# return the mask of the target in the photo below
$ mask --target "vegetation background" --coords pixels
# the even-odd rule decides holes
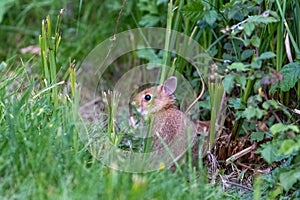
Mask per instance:
[[[17,0],[1,0],[0,5],[0,154],[0,199],[7,199],[188,199],[300,199],[299,181],[300,177],[300,158],[299,154],[300,142],[299,130],[300,88],[300,4],[298,0],[205,1],[199,0],[168,1],[164,0],[91,1]],[[216,168],[212,167],[209,160],[197,169],[188,164],[183,169],[172,172],[166,169],[148,174],[132,174],[111,170],[93,158],[78,136],[73,117],[73,104],[76,94],[76,68],[95,46],[115,33],[134,28],[151,26],[169,28],[189,35],[204,47],[218,66],[216,70],[226,93],[226,119],[221,137],[213,137],[214,148],[210,150],[216,159]],[[179,59],[175,69],[184,74],[195,88],[202,88],[192,68]],[[209,119],[214,115],[210,106],[212,93],[205,92],[201,101],[197,105],[202,114],[200,120]],[[137,59],[145,63],[155,58],[151,53],[145,52],[137,55]],[[117,66],[108,72],[108,76],[115,77],[119,72]],[[247,155],[235,157],[237,153],[245,149],[249,150]],[[121,59],[118,64],[129,65],[134,61]],[[118,22],[118,16],[123,7],[120,17]],[[59,15],[61,9],[65,10]]]

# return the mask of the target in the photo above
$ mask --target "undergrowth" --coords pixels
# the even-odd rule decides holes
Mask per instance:
[[[300,86],[300,35],[300,8],[298,0],[250,1],[168,1],[164,0],[150,1],[127,1],[119,23],[118,32],[131,28],[153,26],[166,27],[184,33],[200,43],[213,59],[216,64],[226,94],[227,106],[223,135],[220,139],[211,134],[211,144],[215,144],[212,152],[216,157],[219,168],[212,175],[222,178],[217,179],[217,184],[188,167],[180,171],[172,172],[166,169],[146,174],[132,174],[113,170],[106,167],[93,157],[79,137],[77,131],[73,104],[76,100],[76,68],[91,49],[114,33],[116,20],[122,7],[122,2],[114,1],[69,2],[47,1],[8,0],[0,2],[0,142],[0,199],[7,199],[184,199],[259,199],[263,198],[276,199],[299,198],[299,155],[300,143],[299,132]],[[166,56],[161,61],[172,63],[176,70],[185,75],[195,88],[200,88],[194,69],[181,58]],[[201,102],[197,105],[201,111],[200,119],[207,119],[217,113],[211,113],[209,92],[205,92]],[[154,57],[148,51],[136,56],[144,63],[161,56]],[[242,190],[246,173],[250,174],[250,186],[255,191]],[[255,147],[246,156],[237,158],[232,156],[251,146]],[[115,68],[108,72],[112,82],[121,69]],[[136,64],[136,60],[128,60],[124,59],[117,62],[126,65]],[[234,187],[228,178],[233,174],[238,186]],[[61,16],[62,23],[55,27],[57,16]],[[20,50],[31,45],[27,53]],[[61,8],[65,8],[64,15],[58,14]],[[41,55],[33,49],[41,47]],[[231,186],[229,190],[219,186]]]

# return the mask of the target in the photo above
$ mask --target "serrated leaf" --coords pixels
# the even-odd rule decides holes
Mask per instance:
[[[230,64],[232,65],[227,66],[228,69],[233,70],[234,69],[238,71],[248,71],[249,69],[248,70],[247,66],[240,62],[236,62],[234,63]]]
[[[230,93],[234,86],[234,76],[233,74],[230,74],[226,75],[222,82],[223,85],[225,90],[228,94]]]
[[[247,118],[249,120],[252,118],[256,117],[258,119],[262,118],[263,114],[263,110],[259,109],[260,108],[255,108],[251,106],[247,107],[243,112],[243,117]]]
[[[300,62],[294,62],[286,65],[280,70],[280,72],[283,76],[283,80],[278,83],[273,85],[271,88],[271,92],[274,92],[276,88],[280,88],[283,92],[286,92],[293,88],[300,78]]]
[[[237,120],[243,118],[243,112],[241,111],[237,111],[235,114],[236,121]]]
[[[229,101],[229,106],[232,107],[237,110],[242,109],[244,109],[244,105],[241,103],[241,99],[239,98],[230,98]]]
[[[151,63],[156,63],[160,64],[162,63],[162,59],[160,58],[156,55],[154,50],[150,48],[147,48],[143,49],[142,48],[138,50],[137,53],[138,58],[146,59],[147,60]]]
[[[203,4],[197,1],[193,1],[190,5],[182,6],[184,7],[180,10],[183,15],[184,16],[188,18],[193,21],[198,21],[201,17],[202,19],[203,13]]]
[[[260,60],[268,59],[272,58],[276,56],[273,52],[266,52],[262,53],[259,57]]]

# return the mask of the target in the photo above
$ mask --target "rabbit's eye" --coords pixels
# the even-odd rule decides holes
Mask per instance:
[[[144,98],[146,101],[150,101],[151,99],[151,95],[147,94],[144,96]]]

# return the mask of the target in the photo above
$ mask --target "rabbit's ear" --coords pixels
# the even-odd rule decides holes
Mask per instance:
[[[164,83],[163,86],[163,91],[168,95],[170,95],[174,93],[176,89],[177,85],[177,78],[174,76],[169,77]]]

